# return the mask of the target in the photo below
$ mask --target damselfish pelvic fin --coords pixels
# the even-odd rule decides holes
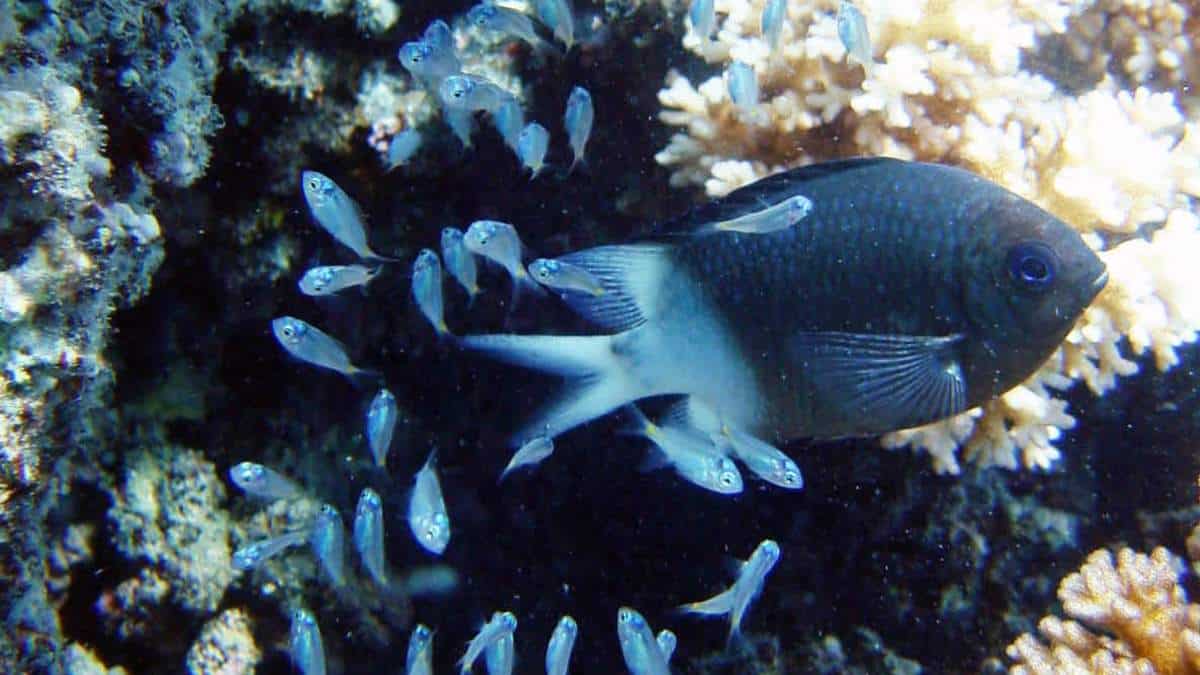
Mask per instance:
[[[624,334],[612,336],[494,335],[465,336],[458,341],[464,348],[482,353],[501,361],[568,378],[560,395],[538,413],[512,439],[512,445],[516,447],[536,436],[543,435],[551,439],[566,431],[599,417],[625,404],[646,396],[635,379],[629,376],[623,360],[614,349],[614,342],[621,339]]]
[[[567,254],[558,260],[581,267],[597,279],[605,291],[599,294],[563,293],[564,300],[580,315],[606,329],[614,331],[625,331],[641,325],[651,316],[651,299],[656,296],[663,280],[669,272],[670,263],[667,257],[670,247],[662,244],[633,244],[627,245],[603,246]]]
[[[798,334],[791,343],[797,357],[809,366],[817,392],[829,392],[828,398],[845,401],[846,413],[878,420],[889,428],[906,428],[948,417],[966,410],[966,381],[958,360],[957,346],[962,336],[917,336],[862,334],[835,332],[813,332]]]

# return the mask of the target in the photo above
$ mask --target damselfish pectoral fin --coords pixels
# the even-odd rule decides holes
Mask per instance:
[[[917,336],[862,334],[835,332],[814,332],[797,334],[792,344],[793,354],[802,364],[818,396],[824,400],[840,402],[846,415],[867,417],[883,428],[905,428],[945,418],[965,410],[967,386],[958,358],[957,346],[962,336]]]

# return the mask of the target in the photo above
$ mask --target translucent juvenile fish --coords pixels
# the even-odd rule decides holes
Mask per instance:
[[[772,53],[776,52],[778,48],[783,25],[787,14],[787,0],[767,0],[762,13],[760,26],[762,35]]]
[[[365,221],[357,204],[338,186],[326,176],[315,171],[308,170],[302,173],[302,191],[314,220],[333,237],[361,258],[389,261],[393,259],[375,253],[368,245]]]
[[[348,288],[359,286],[366,286],[380,271],[380,267],[371,268],[361,265],[348,265],[322,266],[308,269],[298,283],[299,288],[304,295],[315,296],[322,296],[334,294]]]
[[[293,356],[300,360],[350,376],[369,374],[374,372],[356,367],[350,360],[342,343],[311,325],[297,318],[287,316],[277,318],[272,321],[272,330],[278,342]]]
[[[568,0],[534,0],[535,10],[541,22],[551,29],[557,39],[564,43],[568,51],[574,45],[575,22],[573,12]]]
[[[730,97],[734,104],[741,108],[748,108],[757,105],[759,101],[759,91],[756,74],[752,67],[740,61],[735,61],[730,64],[726,73],[726,79]]]
[[[511,632],[501,636],[489,645],[485,651],[485,662],[489,675],[512,675],[515,659],[515,645],[514,636]]]
[[[758,545],[748,560],[741,565],[736,581],[730,588],[707,600],[683,605],[681,609],[687,612],[708,615],[730,615],[730,638],[738,634],[741,622],[752,601],[761,593],[766,578],[780,558],[780,548],[774,540],[766,539]]]
[[[443,117],[455,135],[465,148],[470,148],[473,144],[472,137],[475,131],[476,126],[473,111],[466,109],[443,108]]]
[[[433,675],[433,650],[432,646],[433,638],[433,631],[423,624],[417,624],[411,634],[407,650],[405,671],[406,675]]]
[[[434,88],[446,77],[461,71],[461,64],[455,51],[453,36],[448,24],[441,20],[436,20],[428,26],[421,40],[405,43],[397,54],[402,65],[426,87]]]
[[[597,277],[579,266],[557,260],[540,258],[535,260],[528,265],[528,272],[533,279],[544,286],[556,290],[584,293],[596,296],[604,295],[605,290]]]
[[[466,248],[463,239],[463,233],[456,228],[448,227],[441,231],[441,250],[446,269],[455,280],[461,285],[472,300],[479,292],[479,287],[477,281],[477,268],[473,253]]]
[[[283,475],[263,465],[251,462],[240,462],[229,469],[229,476],[232,482],[249,496],[270,500],[285,499],[298,495],[301,491],[297,484]]]
[[[412,290],[414,298],[422,313],[434,328],[439,336],[447,336],[450,332],[444,320],[443,307],[442,282],[443,275],[441,264],[436,253],[430,249],[422,249],[414,263],[412,275]]]
[[[535,286],[521,263],[522,244],[514,226],[503,222],[488,220],[472,222],[464,236],[464,245],[473,253],[484,257],[502,266],[510,275],[516,287],[522,284]]]
[[[381,389],[372,400],[369,406],[366,417],[366,436],[375,467],[385,468],[388,454],[393,438],[396,424],[398,419],[398,409],[394,395],[386,389]]]
[[[289,645],[289,653],[293,663],[302,675],[326,675],[326,662],[321,635],[315,617],[306,609],[297,609],[292,612]]]
[[[720,221],[705,225],[698,229],[696,233],[705,233],[718,231],[737,232],[748,234],[769,234],[792,227],[809,215],[813,208],[813,202],[803,195],[793,195],[771,206],[744,214],[732,219]]]
[[[344,564],[345,534],[343,522],[336,508],[328,504],[322,504],[317,514],[310,538],[313,553],[322,568],[336,586],[341,586],[345,581]]]
[[[468,644],[467,651],[459,661],[461,674],[470,672],[472,666],[477,659],[495,642],[506,635],[512,635],[517,626],[517,618],[510,612],[495,612]]]
[[[469,74],[457,74],[446,77],[439,86],[439,93],[442,102],[447,108],[459,110],[495,112],[512,96],[508,92],[483,77]]]
[[[394,135],[389,144],[386,159],[386,170],[390,171],[409,162],[420,149],[423,142],[422,134],[414,128],[407,128]]]
[[[714,0],[692,0],[688,15],[693,31],[700,37],[702,41],[706,41],[710,38],[714,28],[716,18]]]
[[[293,532],[257,541],[242,547],[232,554],[232,566],[239,571],[246,571],[258,566],[267,560],[283,552],[289,548],[303,544],[308,541],[309,532]]]
[[[670,629],[663,629],[658,634],[656,638],[656,643],[665,660],[669,663],[677,645],[677,637]]]
[[[723,434],[735,457],[753,473],[763,480],[782,488],[796,490],[803,489],[803,479],[800,469],[792,459],[775,447],[739,430],[726,427]]]
[[[452,592],[459,586],[459,575],[453,568],[446,565],[432,565],[409,569],[403,584],[405,593],[415,597],[444,595]]]
[[[869,75],[873,62],[872,48],[866,20],[864,15],[853,3],[846,0],[841,0],[836,19],[838,36],[847,51],[847,55],[860,63]]]
[[[500,476],[501,481],[513,470],[526,466],[536,465],[550,456],[554,450],[553,440],[544,436],[539,436],[528,441],[517,450]]]
[[[524,41],[536,49],[546,49],[553,50],[552,46],[538,35],[534,28],[532,19],[522,12],[488,2],[484,2],[472,8],[468,13],[468,20],[480,29],[492,31],[514,37]]]
[[[567,131],[569,144],[573,152],[573,160],[568,171],[573,170],[578,163],[583,160],[587,143],[594,123],[594,108],[591,95],[585,88],[577,86],[572,89],[568,98],[564,115],[564,125]]]
[[[454,39],[452,30],[446,21],[438,19],[431,22],[427,27],[423,35],[423,40],[434,48],[435,52],[441,53],[448,52],[453,53],[454,47]]]
[[[524,127],[518,137],[517,144],[517,154],[524,167],[531,171],[531,180],[537,176],[545,166],[544,160],[548,147],[550,133],[541,125],[533,121]]]
[[[545,658],[546,675],[567,675],[572,653],[578,634],[578,625],[570,615],[562,617],[554,630],[548,643]]]
[[[493,124],[509,148],[516,152],[518,147],[517,143],[521,132],[525,126],[525,119],[524,112],[518,100],[510,94],[504,100],[496,110],[491,113],[491,117]]]
[[[617,634],[626,666],[632,675],[669,675],[670,672],[667,659],[662,652],[646,620],[634,609],[627,607],[620,607],[617,617]]]
[[[385,557],[382,503],[378,493],[368,487],[361,492],[356,508],[353,530],[353,541],[363,564],[376,584],[381,587],[388,587],[387,568]]]
[[[425,464],[416,475],[414,488],[411,495],[408,512],[408,520],[410,528],[417,542],[430,553],[442,555],[450,539],[450,524],[441,489],[434,467],[436,455],[436,451],[431,453]]]
[[[643,466],[650,469],[665,465],[671,465],[678,475],[695,485],[720,494],[737,494],[743,490],[742,478],[733,462],[722,454],[709,438],[694,429],[671,425],[659,426],[649,421],[635,406],[630,406],[630,413],[636,418],[632,432],[651,440],[658,449]]]

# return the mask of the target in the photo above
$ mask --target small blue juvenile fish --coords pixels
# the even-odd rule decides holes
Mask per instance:
[[[497,612],[492,615],[491,619],[482,626],[477,634],[470,641],[466,652],[459,662],[460,666],[460,673],[470,672],[471,668],[476,660],[494,643],[506,635],[512,635],[517,627],[517,618],[510,612]]]
[[[538,36],[534,28],[532,19],[522,12],[488,2],[484,2],[470,9],[467,16],[469,22],[481,29],[508,35],[524,41],[536,49],[555,51],[547,41]]]
[[[387,567],[385,558],[383,517],[381,499],[375,491],[368,487],[363,489],[357,504],[353,528],[353,541],[363,564],[377,585],[384,589],[388,586]]]
[[[635,416],[635,424],[631,431],[648,439],[656,445],[656,450],[643,466],[646,470],[668,465],[672,466],[680,477],[695,485],[720,494],[739,494],[744,486],[741,476],[733,462],[723,455],[710,439],[690,427],[668,425],[660,426],[651,422],[634,406],[630,406],[630,412]]]
[[[350,360],[342,343],[311,325],[295,317],[285,316],[272,320],[273,333],[280,345],[293,356],[303,361],[351,376],[373,374],[373,371],[362,369],[354,365]]]
[[[466,109],[454,109],[443,106],[443,117],[456,137],[466,149],[473,146],[472,137],[476,129],[476,125],[473,111]]]
[[[573,152],[573,160],[567,172],[573,170],[578,163],[583,160],[587,143],[594,124],[594,109],[591,95],[585,88],[577,86],[572,89],[568,98],[564,115],[564,125],[568,134],[569,143]]]
[[[408,513],[408,523],[416,541],[429,552],[439,556],[443,553],[450,539],[450,522],[435,468],[436,451],[430,453],[427,461],[415,477],[415,484],[410,499]]]
[[[813,208],[813,202],[803,195],[793,195],[771,206],[730,219],[711,223],[697,229],[698,234],[721,231],[751,234],[769,234],[792,227],[810,214]]]
[[[793,460],[777,448],[742,431],[726,427],[723,431],[723,435],[734,455],[746,468],[765,481],[785,489],[798,490],[803,488],[803,479],[800,469]]]
[[[448,227],[441,231],[441,250],[446,269],[452,277],[456,279],[466,292],[472,301],[479,292],[479,287],[477,281],[477,269],[473,253],[466,248],[463,239],[463,233],[456,228]]]
[[[507,146],[515,152],[517,151],[517,142],[521,132],[525,126],[525,119],[524,112],[518,100],[513,95],[509,94],[497,109],[491,113],[492,122]]]
[[[461,71],[461,64],[455,52],[453,36],[448,24],[441,20],[436,20],[428,26],[422,40],[405,43],[400,49],[398,57],[402,65],[427,88],[434,88],[443,78]]]
[[[625,664],[632,675],[670,675],[668,662],[646,620],[634,609],[627,607],[620,607],[617,617],[617,633]]]
[[[433,675],[432,647],[433,637],[433,631],[423,624],[417,624],[411,634],[407,649],[405,675]]]
[[[666,662],[669,664],[677,645],[677,637],[670,629],[663,629],[658,634],[656,638],[656,643]]]
[[[481,76],[462,73],[446,77],[439,86],[439,93],[442,102],[447,108],[459,110],[495,112],[513,95]]]
[[[603,295],[605,291],[602,284],[597,277],[586,270],[576,265],[558,260],[540,258],[535,260],[528,265],[528,272],[533,279],[543,285],[554,290],[578,292],[598,296]]]
[[[759,90],[756,73],[752,67],[740,61],[734,61],[729,65],[726,75],[727,84],[730,97],[734,104],[740,108],[749,108],[759,104]]]
[[[406,577],[403,582],[403,589],[406,594],[416,597],[445,595],[454,591],[459,586],[459,575],[453,568],[446,565],[432,565],[409,569]]]
[[[386,389],[381,389],[375,396],[370,403],[366,417],[366,434],[368,443],[375,466],[381,468],[386,468],[386,462],[398,417],[398,409],[394,395]]]
[[[740,630],[740,623],[753,600],[761,593],[766,577],[774,567],[780,558],[780,548],[774,540],[766,539],[758,545],[748,560],[741,565],[736,581],[730,588],[707,600],[683,605],[681,609],[687,612],[708,615],[729,615],[731,624],[730,629],[730,638],[736,636]]]
[[[336,587],[345,583],[344,564],[344,551],[345,535],[343,522],[336,508],[328,504],[322,504],[317,514],[313,527],[310,540],[314,555]]]
[[[571,657],[578,633],[578,625],[571,616],[567,615],[561,618],[553,632],[547,646],[545,658],[546,675],[567,675]]]
[[[410,127],[394,135],[388,147],[386,162],[386,171],[390,171],[409,162],[419,150],[423,142],[422,134],[416,129]]]
[[[358,206],[347,193],[326,176],[315,171],[307,170],[302,173],[302,191],[311,214],[318,224],[338,241],[350,249],[361,258],[388,261],[394,260],[376,253],[368,245],[365,221]]]
[[[242,547],[232,554],[232,566],[239,571],[246,571],[253,568],[292,547],[301,545],[308,541],[310,532],[293,532],[257,541]]]
[[[836,19],[838,35],[844,47],[847,51],[847,55],[860,63],[869,76],[873,63],[873,58],[871,42],[865,17],[859,9],[849,0],[841,0]]]
[[[485,662],[489,675],[512,675],[515,659],[515,645],[514,636],[511,632],[501,636],[487,647],[485,651]]]
[[[514,292],[522,284],[537,288],[536,283],[532,281],[521,263],[522,244],[514,226],[503,222],[488,220],[480,220],[472,223],[463,237],[464,244],[471,253],[482,256],[502,266],[510,275],[514,284]]]
[[[530,181],[534,179],[545,166],[544,159],[548,149],[549,133],[543,126],[536,122],[532,122],[524,127],[518,137],[517,144],[517,154],[524,167],[531,171]]]
[[[514,454],[506,467],[501,474],[499,480],[502,481],[511,471],[525,466],[536,465],[550,456],[554,450],[553,440],[545,436],[540,436],[532,439],[521,446]]]
[[[692,0],[688,15],[693,31],[699,36],[702,41],[708,41],[715,26],[715,9],[714,0]]]
[[[322,266],[308,269],[298,283],[299,288],[304,295],[315,296],[324,296],[337,293],[347,288],[358,286],[366,286],[380,271],[380,267],[371,268],[361,265],[348,265]]]
[[[295,609],[292,614],[289,644],[289,653],[294,664],[302,675],[325,675],[326,669],[326,662],[321,635],[314,616],[306,609]]]
[[[442,286],[443,273],[441,264],[436,253],[430,249],[422,249],[414,263],[412,275],[412,290],[414,298],[422,313],[433,327],[439,336],[447,336],[450,332],[444,320]]]
[[[787,14],[787,0],[767,0],[761,18],[761,32],[772,54],[778,49],[783,24]]]
[[[296,483],[277,472],[260,464],[249,462],[240,462],[229,469],[229,476],[232,482],[249,496],[270,500],[283,499],[295,496],[302,491]]]
[[[568,0],[534,0],[535,11],[542,23],[551,29],[557,39],[564,43],[565,47],[569,51],[574,43],[575,22],[572,9]]]

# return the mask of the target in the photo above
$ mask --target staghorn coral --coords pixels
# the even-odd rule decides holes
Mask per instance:
[[[877,61],[869,71],[848,61],[836,33],[834,0],[790,1],[780,49],[773,56],[758,32],[763,0],[717,0],[717,12],[726,16],[714,41],[687,34],[682,44],[712,65],[741,60],[756,69],[763,101],[751,110],[737,110],[719,73],[696,86],[673,70],[659,94],[662,122],[682,129],[655,158],[670,169],[674,186],[703,185],[709,196],[719,196],[760,177],[793,166],[833,157],[877,154],[963,165],[1030,199],[1077,227],[1108,263],[1111,282],[1059,349],[1028,382],[981,408],[935,424],[885,436],[885,447],[911,446],[928,452],[938,473],[958,473],[960,457],[985,466],[1047,468],[1060,456],[1053,442],[1075,422],[1057,393],[1082,380],[1099,395],[1139,367],[1130,357],[1150,352],[1161,370],[1177,363],[1176,348],[1195,340],[1200,307],[1185,289],[1200,283],[1200,275],[1189,261],[1200,251],[1200,225],[1194,200],[1200,193],[1200,125],[1184,116],[1197,103],[1181,88],[1157,91],[1153,87],[1178,85],[1196,71],[1195,22],[1186,4],[1162,2],[1010,2],[1006,0],[863,2]],[[1092,89],[1078,95],[1067,94],[1051,76],[1022,66],[1054,59],[1038,50],[1057,44],[1069,54],[1070,66],[1091,72]]]
[[[1091,554],[1080,570],[1063,579],[1058,592],[1065,613],[1077,621],[1048,616],[1039,623],[1039,632],[1049,646],[1030,634],[1022,634],[1007,650],[1007,655],[1018,664],[1009,669],[1014,675],[1091,674],[1181,675],[1200,672],[1200,605],[1189,603],[1185,592],[1178,582],[1183,564],[1161,546],[1148,556],[1125,548],[1115,558],[1108,550],[1099,550]]]

